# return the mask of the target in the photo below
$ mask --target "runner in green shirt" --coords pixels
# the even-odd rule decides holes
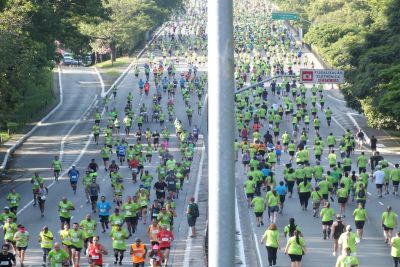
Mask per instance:
[[[335,212],[330,206],[330,203],[328,202],[327,201],[325,205],[322,209],[320,213],[322,224],[323,235],[324,241],[327,237],[330,238],[331,231],[331,227],[333,223],[333,219]]]
[[[365,169],[366,169],[368,163],[368,159],[365,155],[364,151],[362,151],[360,156],[358,156],[357,161],[357,165],[359,169],[359,173],[360,173]]]
[[[17,212],[18,208],[20,204],[21,196],[19,193],[17,193],[15,189],[12,189],[10,193],[7,195],[7,199],[8,205],[10,209],[10,211],[14,213],[15,215]]]
[[[319,214],[319,211],[320,205],[323,200],[323,195],[319,186],[316,186],[312,192],[311,193],[311,198],[313,205],[313,217],[318,218]]]
[[[90,203],[90,186],[92,183],[92,177],[88,174],[91,172],[87,171],[86,170],[85,176],[82,177],[82,184],[85,190],[85,195],[87,200],[86,203]]]
[[[62,169],[62,165],[61,161],[60,161],[58,156],[55,156],[54,161],[53,159],[51,167],[54,173],[55,182],[56,181],[58,181],[58,178]]]
[[[265,240],[265,244],[267,249],[269,263],[269,267],[270,266],[276,265],[277,255],[277,251],[280,247],[279,240],[279,235],[280,235],[278,230],[276,224],[272,223],[268,228],[263,235],[261,239],[261,243],[262,245]]]
[[[73,228],[69,230],[69,235],[71,239],[71,250],[72,254],[71,256],[74,266],[79,266],[80,260],[80,252],[82,249],[84,245],[84,233],[83,231],[79,229],[79,224],[75,222],[73,225]]]
[[[368,220],[367,213],[367,212],[364,208],[362,203],[359,203],[357,208],[353,211],[353,217],[354,217],[357,234],[357,235],[361,240],[363,235],[363,230],[365,222]]]
[[[117,227],[111,231],[110,236],[112,240],[112,246],[114,250],[114,254],[115,258],[114,265],[116,265],[118,261],[119,262],[120,266],[124,256],[124,252],[126,249],[126,242],[125,240],[129,237],[128,232],[124,229],[122,229],[120,224],[119,224],[115,226]]]
[[[303,237],[299,235],[301,235],[300,231],[296,230],[294,232],[294,236],[289,238],[286,245],[284,253],[289,255],[290,258],[293,265],[294,266],[300,266],[302,258],[302,257],[307,251],[305,245],[305,241]]]
[[[345,210],[348,199],[349,194],[349,190],[346,187],[345,183],[341,183],[340,186],[340,187],[337,191],[338,202],[340,206],[340,214],[343,216],[341,217],[345,217]]]
[[[14,235],[14,241],[16,242],[16,246],[18,254],[20,261],[21,266],[23,266],[24,262],[25,254],[28,244],[30,237],[29,232],[25,230],[25,227],[21,225],[18,225],[18,230]]]
[[[335,267],[357,267],[359,266],[359,262],[356,256],[352,256],[351,253],[351,248],[347,247],[345,250],[345,254],[342,255],[338,257]]]
[[[10,245],[13,249],[13,253],[16,254],[16,247],[15,243],[14,236],[18,229],[17,224],[12,221],[14,220],[10,217],[8,217],[6,222],[3,226],[4,236],[4,240],[6,244]]]
[[[356,253],[357,248],[356,245],[358,242],[359,244],[359,240],[356,234],[352,232],[352,227],[349,225],[346,226],[346,231],[340,235],[338,242],[339,246],[339,248],[342,252],[342,256],[346,254],[346,249],[349,248],[351,249],[351,254]]]
[[[138,222],[138,218],[137,214],[140,209],[140,205],[136,202],[132,202],[132,198],[128,195],[127,200],[127,201],[123,204],[121,208],[124,215],[125,220],[127,227],[128,232],[130,238],[132,235],[132,233],[135,233],[137,224]]]
[[[390,177],[391,181],[392,179],[393,189],[393,194],[396,196],[398,196],[398,190],[400,179],[400,170],[399,165],[397,162],[395,165],[395,169],[391,170]]]
[[[256,182],[253,177],[254,176],[248,176],[248,180],[246,182],[245,180],[244,186],[246,194],[246,195],[248,202],[248,206],[250,209],[251,203],[252,205],[252,200],[254,196],[256,186]]]
[[[54,245],[54,249],[49,252],[48,257],[50,264],[51,267],[61,267],[69,262],[69,254],[64,250],[60,248],[60,244],[56,242]]]
[[[390,243],[391,245],[391,255],[393,258],[395,260],[393,261],[398,263],[400,258],[400,231],[398,232],[397,232],[396,236],[392,238]]]
[[[64,223],[66,223],[70,224],[70,220],[72,216],[70,212],[71,210],[75,210],[75,208],[71,201],[70,201],[65,197],[63,197],[58,206],[59,215],[61,223],[61,225],[60,229],[63,229],[64,225]]]
[[[43,264],[46,265],[47,257],[52,247],[53,242],[54,238],[52,232],[50,231],[49,230],[47,226],[44,226],[42,230],[39,234],[39,241],[41,248],[43,251]]]
[[[394,212],[392,210],[391,206],[388,206],[385,212],[383,212],[381,218],[384,231],[385,242],[390,244],[390,241],[392,237],[393,228],[394,230],[397,226],[397,219],[398,215]]]
[[[33,198],[34,202],[33,206],[36,206],[38,201],[37,200],[38,195],[39,191],[39,188],[40,184],[44,182],[44,180],[41,176],[40,177],[38,172],[35,172],[34,176],[31,179],[33,194]]]
[[[84,243],[85,251],[90,243],[91,243],[95,233],[97,226],[97,222],[93,220],[92,219],[90,214],[87,214],[85,219],[81,221],[79,225],[82,230],[83,230],[84,239]]]
[[[251,204],[253,206],[253,210],[255,214],[256,217],[257,227],[260,227],[260,225],[264,225],[263,220],[263,213],[265,209],[265,200],[266,199],[262,198],[258,193],[255,198],[252,199]]]
[[[119,208],[115,208],[114,213],[110,215],[110,216],[109,220],[112,227],[112,230],[115,230],[117,227],[117,225],[123,225],[125,221],[125,216],[120,213],[120,209]]]

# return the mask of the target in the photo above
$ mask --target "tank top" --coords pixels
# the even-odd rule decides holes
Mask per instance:
[[[90,258],[95,265],[102,265],[103,263],[101,251],[101,245],[97,244],[90,244],[88,248],[88,254]]]
[[[344,232],[344,226],[342,222],[338,222],[338,223],[335,228],[335,230],[333,234],[334,239],[339,239],[340,235]]]

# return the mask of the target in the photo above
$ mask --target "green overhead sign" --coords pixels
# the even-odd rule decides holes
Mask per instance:
[[[299,15],[297,13],[287,12],[273,12],[272,15],[272,20],[299,20]]]

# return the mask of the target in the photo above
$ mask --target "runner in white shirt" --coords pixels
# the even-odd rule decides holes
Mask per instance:
[[[379,198],[382,198],[382,188],[384,183],[384,179],[385,175],[384,171],[381,170],[381,166],[377,166],[377,170],[373,173],[373,178],[375,182],[377,191]]]

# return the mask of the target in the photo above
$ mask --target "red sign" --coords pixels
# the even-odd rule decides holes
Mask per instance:
[[[302,73],[302,77],[301,77],[303,82],[312,82],[313,80],[313,71],[303,71]]]

